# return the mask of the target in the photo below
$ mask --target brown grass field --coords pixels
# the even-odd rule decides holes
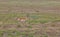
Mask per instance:
[[[0,37],[60,37],[60,0],[0,0]]]

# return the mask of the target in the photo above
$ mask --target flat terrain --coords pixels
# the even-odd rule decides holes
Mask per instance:
[[[0,0],[0,37],[60,37],[60,1],[58,0]],[[25,18],[27,19],[23,19],[26,21],[21,21],[20,18]]]

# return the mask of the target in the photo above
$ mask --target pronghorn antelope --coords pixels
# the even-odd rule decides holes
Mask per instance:
[[[17,20],[21,22],[24,22],[28,19],[25,17],[21,17],[23,18],[17,18]]]

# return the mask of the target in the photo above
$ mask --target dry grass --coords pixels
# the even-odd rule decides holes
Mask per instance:
[[[60,1],[58,0],[16,0],[18,1],[14,0],[0,0],[0,37],[60,37]],[[23,16],[24,18],[27,17],[27,20],[24,22],[19,21],[15,18],[22,18]]]

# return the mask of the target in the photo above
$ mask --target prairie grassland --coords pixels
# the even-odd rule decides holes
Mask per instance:
[[[60,37],[60,1],[58,0],[0,0],[0,37]],[[18,21],[17,18],[26,18],[28,19],[24,22]]]

